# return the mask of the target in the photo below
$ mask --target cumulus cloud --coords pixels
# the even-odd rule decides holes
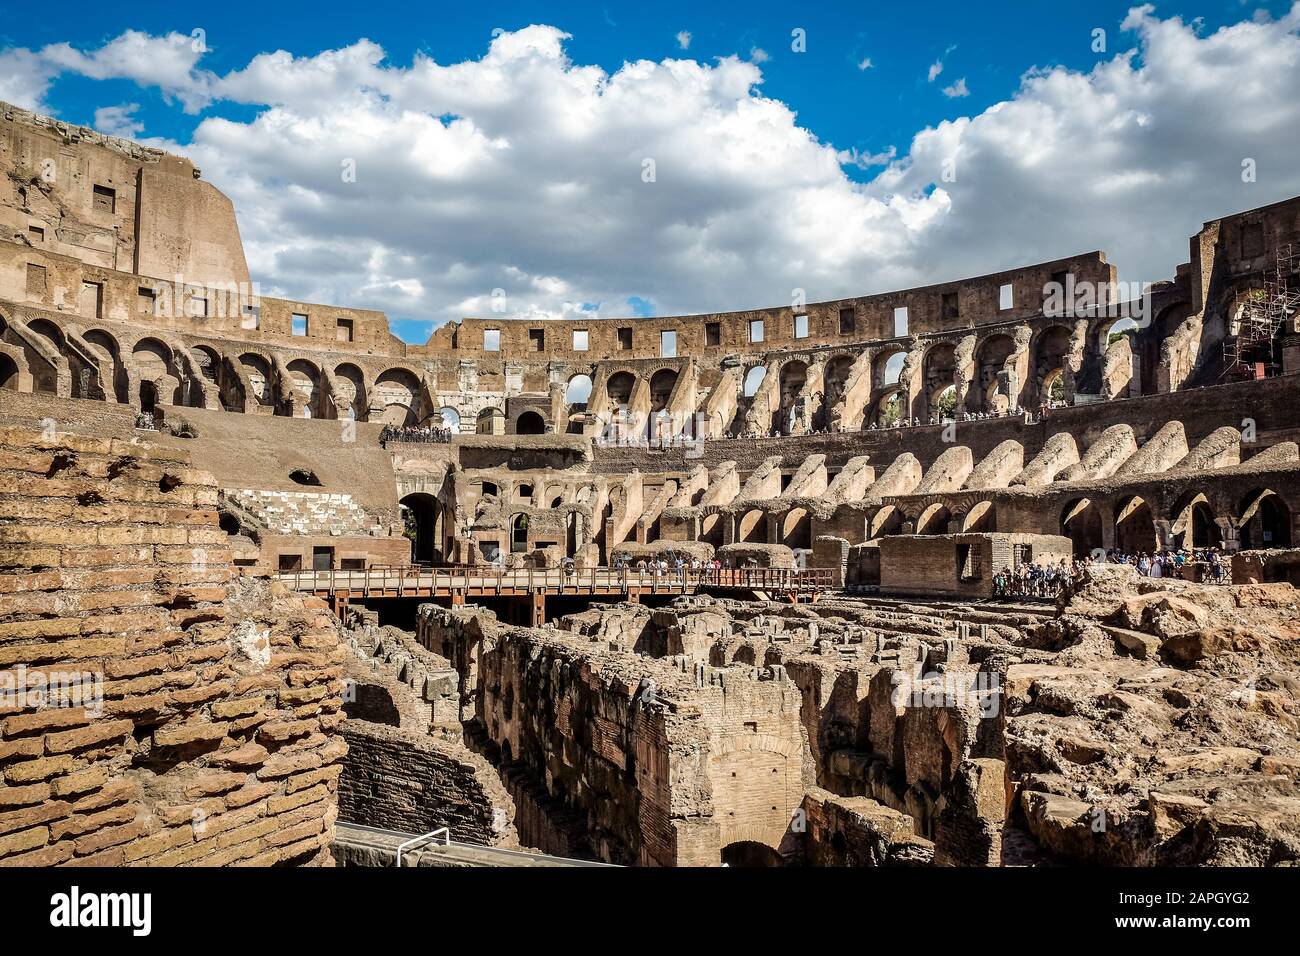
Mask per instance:
[[[865,71],[872,68],[874,65],[870,57],[862,59],[858,62],[857,67],[860,71]]]
[[[210,102],[208,88],[212,80],[211,74],[195,69],[206,49],[201,37],[171,33],[164,36],[155,36],[129,29],[97,49],[85,52],[65,43],[50,44],[38,50],[13,49],[0,52],[0,95],[18,105],[34,109],[45,109],[44,97],[53,78],[67,72],[98,80],[126,79],[145,87],[157,87],[166,98],[178,98],[188,112],[196,112]],[[24,78],[10,87],[3,77],[12,70],[20,70]]]
[[[685,50],[689,49],[692,39],[692,34],[688,31],[683,30],[676,34],[676,41],[680,49]]]
[[[392,64],[378,45],[364,40],[310,57],[270,51],[219,77],[182,58],[160,73],[180,94],[253,105],[251,119],[208,116],[176,150],[190,155],[236,204],[254,273],[267,293],[388,310],[396,318],[432,321],[493,312],[494,290],[504,290],[508,314],[547,316],[687,313],[787,303],[796,288],[813,300],[903,288],[1105,247],[1128,280],[1170,277],[1202,220],[1300,194],[1300,4],[1279,21],[1245,21],[1204,36],[1191,24],[1136,7],[1122,23],[1135,46],[1083,73],[1058,67],[1028,70],[1014,96],[983,111],[919,131],[905,149],[870,155],[821,142],[784,103],[763,95],[759,59],[633,61],[612,72],[569,60],[562,30],[538,25],[496,37],[481,58],[446,64],[419,55],[408,65]],[[1256,161],[1257,182],[1240,181],[1245,158]],[[854,182],[845,167],[878,170],[867,182]]]
[[[126,138],[138,137],[144,131],[144,126],[134,115],[139,108],[137,103],[129,103],[95,109],[93,124],[95,129],[104,134]]]
[[[969,96],[969,90],[967,86],[966,79],[962,77],[952,84],[944,88],[942,92],[949,98],[962,98]]]

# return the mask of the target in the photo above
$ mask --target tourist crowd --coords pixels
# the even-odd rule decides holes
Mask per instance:
[[[1224,583],[1229,577],[1229,565],[1218,548],[1202,548],[1126,553],[1113,549],[1107,553],[1106,562],[1134,566],[1140,575],[1153,578],[1182,577],[1184,566],[1190,562],[1200,562],[1205,564],[1208,570],[1206,583]]]
[[[379,438],[381,445],[385,445],[389,442],[424,443],[450,443],[452,432],[450,428],[430,425],[418,426],[403,426],[385,425],[380,434]]]
[[[1127,553],[1114,548],[1105,553],[1104,560],[1091,561],[1087,558],[1063,559],[1056,563],[1023,562],[995,573],[993,583],[994,597],[1026,597],[1053,598],[1076,583],[1090,564],[1101,563],[1133,566],[1140,576],[1155,578],[1187,577],[1185,567],[1192,563],[1201,563],[1207,568],[1202,583],[1221,584],[1230,580],[1230,566],[1220,550],[1215,547]]]

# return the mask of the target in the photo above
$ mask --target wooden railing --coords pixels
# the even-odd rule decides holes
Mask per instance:
[[[282,571],[277,578],[295,590],[332,593],[343,591],[366,596],[374,592],[396,596],[447,593],[470,590],[496,592],[614,593],[636,591],[652,593],[691,593],[706,588],[737,589],[794,593],[825,590],[834,586],[831,569],[784,569],[758,568],[655,571],[635,568],[541,569],[500,569],[489,565],[440,567],[406,566],[374,566],[361,570]]]

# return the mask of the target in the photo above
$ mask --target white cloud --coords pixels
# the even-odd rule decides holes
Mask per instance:
[[[98,80],[126,79],[145,87],[157,87],[166,97],[179,99],[187,111],[196,112],[208,103],[211,74],[196,70],[196,65],[206,49],[196,38],[178,33],[155,36],[129,29],[97,49],[85,53],[66,43],[50,44],[36,51],[18,48],[0,51],[0,97],[30,109],[45,110],[44,99],[50,80],[66,72]],[[4,77],[11,72],[26,77],[15,82]]]
[[[139,108],[137,103],[129,103],[95,109],[93,125],[96,130],[108,135],[126,138],[136,138],[144,131],[144,126],[134,115]]]
[[[874,65],[871,58],[867,57],[858,62],[857,67],[860,71],[865,71],[874,67]]]
[[[762,94],[758,59],[633,61],[612,73],[568,59],[563,31],[541,24],[498,36],[479,59],[442,65],[422,55],[403,67],[368,40],[306,58],[272,51],[219,78],[182,59],[160,73],[177,92],[190,76],[189,94],[262,107],[251,119],[205,118],[187,143],[178,144],[236,204],[251,266],[266,293],[388,310],[394,317],[437,320],[491,312],[492,289],[505,289],[509,315],[628,314],[630,296],[650,302],[661,315],[770,305],[802,287],[812,300],[904,288],[1105,247],[1130,280],[1164,279],[1187,254],[1187,239],[1205,219],[1300,194],[1300,9],[1275,22],[1244,22],[1208,35],[1139,7],[1123,23],[1137,46],[1082,73],[1058,67],[1029,70],[1015,96],[984,111],[919,131],[905,149],[873,155],[839,149],[800,127],[790,107]],[[38,54],[3,51],[4,62],[49,66]],[[1257,160],[1258,183],[1241,183],[1242,158]],[[35,68],[22,83],[39,97],[46,74]],[[867,183],[852,182],[844,167],[879,169]],[[78,62],[111,73],[103,58],[89,51]],[[357,182],[342,182],[341,162],[355,160]],[[656,182],[641,181],[646,158],[656,161]],[[940,180],[946,161],[955,161],[956,182]]]
[[[750,59],[752,63],[759,64],[766,62],[770,59],[770,55],[764,50],[758,47],[753,47],[750,52]]]
[[[949,98],[962,98],[969,95],[969,91],[965,77],[959,79],[954,83],[942,89],[942,93]]]
[[[676,41],[680,49],[685,50],[689,49],[692,39],[692,34],[688,31],[683,30],[676,34]]]
[[[936,61],[929,66],[928,77],[928,82],[933,83],[938,76],[943,72],[943,63],[940,61]]]

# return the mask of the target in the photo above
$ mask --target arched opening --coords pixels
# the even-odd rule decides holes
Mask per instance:
[[[901,387],[896,389],[881,396],[878,400],[871,419],[879,428],[892,428],[903,422],[905,415],[905,397]]]
[[[19,370],[16,362],[7,354],[0,353],[0,388],[17,389]]]
[[[153,396],[154,405],[163,402],[177,405],[180,378],[176,373],[173,356],[170,348],[160,341],[152,338],[145,338],[137,342],[132,351],[132,359],[138,372],[141,383],[148,382],[155,386]],[[142,411],[152,411],[154,406],[144,408],[142,396]]]
[[[1006,363],[1015,350],[1014,340],[1010,335],[996,334],[987,338],[977,350],[976,367],[977,387],[971,390],[968,396],[968,408],[972,411],[989,411],[1000,413],[1007,411],[1014,398],[1009,391],[1007,377],[1003,374],[1006,370]]]
[[[875,389],[884,388],[899,383],[903,368],[906,362],[906,352],[901,349],[895,349],[882,352],[873,362],[873,380]]]
[[[792,548],[812,548],[812,523],[810,513],[804,508],[793,508],[786,513],[782,525],[782,542]]]
[[[529,519],[527,514],[520,513],[513,516],[511,522],[511,530],[510,549],[512,553],[521,553],[528,550],[528,539]]]
[[[120,347],[116,338],[105,330],[93,329],[84,334],[83,338],[97,362],[100,375],[100,383],[105,392],[111,394],[114,401],[124,404],[127,400],[128,384],[120,363]]]
[[[990,533],[996,530],[996,511],[992,501],[983,501],[974,505],[967,514],[962,527],[962,531],[968,533]]]
[[[400,500],[405,535],[412,543],[411,557],[415,563],[432,564],[441,562],[442,510],[436,498],[429,494],[420,492],[407,495]]]
[[[1156,551],[1156,538],[1153,514],[1147,502],[1139,496],[1134,496],[1121,501],[1116,509],[1115,546],[1122,553],[1129,554]]]
[[[1214,514],[1204,494],[1198,493],[1189,498],[1185,498],[1183,503],[1174,509],[1174,519],[1170,527],[1170,534],[1175,547],[1191,549],[1198,548],[1222,547],[1221,531],[1214,519]]]
[[[800,360],[793,360],[785,363],[780,369],[779,378],[780,402],[772,426],[784,434],[790,434],[798,421],[806,421],[807,415],[803,403],[802,393],[807,380],[808,365]]]
[[[854,364],[854,357],[847,355],[840,355],[829,361],[825,366],[824,379],[824,395],[822,405],[814,419],[814,427],[819,428],[825,427],[830,422],[830,413],[842,397]]]
[[[139,398],[140,410],[144,413],[152,414],[156,409],[158,402],[158,391],[156,385],[151,381],[142,381],[139,385]]]
[[[951,385],[939,393],[935,401],[932,414],[941,421],[950,420],[954,417],[957,404],[957,391],[955,385]]]
[[[944,416],[941,398],[946,404],[949,416],[956,400],[955,387],[957,368],[956,348],[951,342],[941,342],[931,347],[926,353],[923,365],[927,415],[930,419]]]
[[[261,356],[254,353],[247,353],[240,356],[239,361],[248,380],[251,397],[260,405],[266,406],[272,403],[271,388],[271,374],[269,362]]]
[[[484,435],[503,435],[505,431],[505,418],[504,413],[501,409],[493,407],[483,408],[478,414],[476,421],[476,433]]]
[[[611,405],[615,408],[628,405],[636,383],[636,378],[631,372],[621,371],[610,376],[606,387]]]
[[[900,509],[893,505],[886,505],[878,510],[869,520],[866,536],[868,540],[876,538],[901,533],[904,516]]]
[[[396,367],[384,371],[375,379],[370,406],[384,409],[382,419],[385,423],[400,426],[416,425],[419,421],[421,388],[419,377],[409,369]]]
[[[296,410],[300,417],[312,418],[321,417],[319,408],[320,390],[320,373],[314,364],[303,359],[294,359],[287,364],[289,384],[295,395]]]
[[[1271,490],[1266,489],[1261,491],[1253,491],[1243,498],[1239,525],[1240,547],[1245,549],[1291,548],[1292,537],[1291,533],[1292,519],[1290,510],[1280,496]]]
[[[460,416],[458,410],[449,406],[441,408],[439,415],[439,421],[435,423],[441,427],[445,428],[454,433],[459,431],[460,425]]]
[[[766,367],[761,365],[757,365],[750,368],[745,376],[743,386],[743,395],[747,398],[751,398],[755,395],[762,383],[766,375]]]
[[[516,421],[516,434],[523,435],[539,435],[545,433],[545,422],[541,414],[535,411],[529,410],[520,414]]]
[[[766,529],[765,514],[758,510],[752,510],[745,513],[741,518],[737,528],[737,541],[744,543],[762,543],[766,541]]]
[[[1140,335],[1141,347],[1141,389],[1143,394],[1152,394],[1158,391],[1158,373],[1163,342],[1187,318],[1195,311],[1189,302],[1179,302],[1164,309]]]
[[[729,867],[780,867],[784,865],[784,860],[776,850],[765,844],[749,841],[738,841],[721,849],[721,859],[723,864]]]
[[[919,535],[940,535],[948,533],[952,515],[948,507],[940,503],[935,503],[926,508],[917,519],[915,533]]]
[[[379,420],[384,424],[399,427],[413,426],[417,423],[415,410],[406,405],[394,403],[385,406]]]
[[[591,377],[585,374],[579,374],[572,377],[568,382],[565,393],[565,402],[573,411],[584,411],[589,401],[593,385]]]
[[[336,413],[339,418],[360,418],[366,407],[365,397],[364,376],[358,367],[350,363],[345,363],[338,366],[335,371],[335,379],[336,391],[334,399]]]
[[[1090,499],[1085,498],[1075,500],[1067,504],[1062,511],[1060,521],[1061,535],[1071,538],[1073,554],[1078,557],[1087,557],[1094,551],[1103,548],[1102,522],[1099,507]]]
[[[716,547],[722,545],[722,523],[717,513],[708,513],[701,518],[699,540],[712,544]]]
[[[1039,333],[1034,348],[1033,381],[1035,385],[1034,399],[1039,402],[1051,401],[1062,404],[1066,398],[1064,390],[1064,370],[1069,358],[1071,331],[1064,325],[1051,326]]]

